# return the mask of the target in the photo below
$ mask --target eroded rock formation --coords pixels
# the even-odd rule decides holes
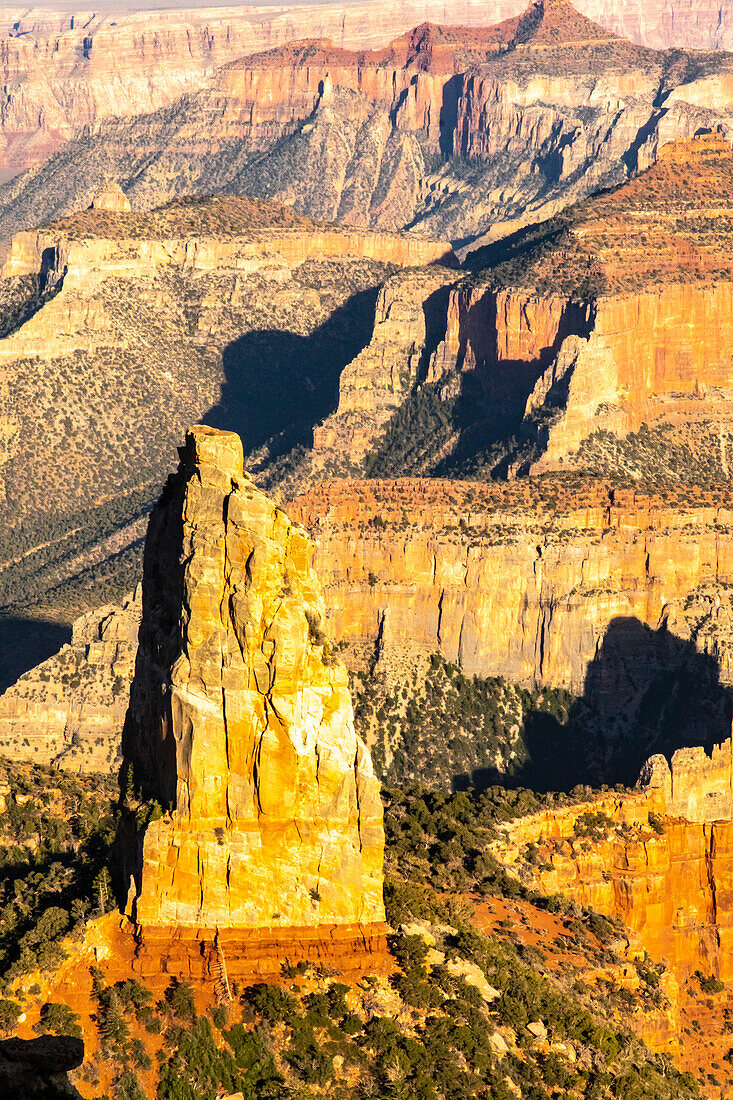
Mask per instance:
[[[127,708],[134,667],[141,608],[140,589],[123,600],[122,606],[108,605],[81,617],[74,622],[71,642],[58,653],[24,675],[0,697],[0,752],[12,758],[28,758],[42,764],[54,763],[68,770],[88,772],[117,770],[120,760],[120,736]]]
[[[732,749],[730,738],[708,754],[701,748],[679,750],[670,760],[654,757],[643,772],[638,793],[600,795],[590,802],[527,817],[502,828],[505,837],[496,848],[500,859],[547,892],[564,894],[607,915],[618,916],[655,960],[666,958],[681,982],[698,969],[727,981],[733,980],[733,823],[731,819]],[[527,845],[536,845],[539,853],[534,866],[526,862]]]
[[[448,4],[434,0],[374,0],[343,5],[319,4],[273,8],[231,7],[191,9],[76,14],[48,9],[7,10],[1,24],[6,102],[0,132],[0,178],[7,178],[49,155],[84,126],[93,126],[106,118],[153,111],[171,103],[179,94],[198,90],[214,68],[249,53],[307,37],[331,39],[338,47],[352,49],[376,48],[422,21],[442,21],[453,25],[482,26],[487,22],[486,6],[476,0],[452,0]],[[710,50],[733,49],[733,12],[729,0],[701,3],[697,0],[629,0],[610,4],[595,0],[578,0],[578,8],[592,19],[635,42],[661,49],[673,46]],[[498,0],[491,8],[491,18],[498,21],[520,13],[524,0]]]
[[[141,828],[130,912],[143,928],[177,925],[216,928],[308,927],[326,925],[367,925],[382,921],[382,806],[368,751],[355,735],[346,669],[331,650],[322,628],[325,607],[312,562],[313,546],[308,537],[244,476],[241,440],[233,434],[197,426],[189,432],[178,472],[169,482],[151,518],[146,545],[142,622],[135,678],[123,745],[123,772],[133,806],[138,798],[165,808]]]
[[[7,10],[0,22],[3,44],[2,57],[6,99],[0,129],[0,179],[6,179],[47,156],[82,129],[109,118],[157,111],[182,94],[198,91],[215,68],[244,55],[308,36],[333,38],[341,46],[354,49],[379,46],[422,20],[445,18],[448,9],[451,23],[475,24],[485,21],[485,7],[476,0],[452,0],[450,7],[432,0],[380,0],[379,4],[283,6],[270,10],[245,6],[161,11],[119,11],[75,13],[45,9]],[[497,17],[512,13],[512,3],[506,0],[504,6]]]
[[[317,40],[318,20],[299,41],[235,60],[212,75],[199,91],[154,114],[106,120],[62,149],[39,170],[31,170],[0,191],[0,238],[88,203],[95,189],[112,170],[137,208],[149,208],[179,195],[232,191],[281,201],[320,220],[383,228],[406,228],[463,242],[482,234],[491,240],[546,217],[593,192],[617,184],[653,162],[661,145],[674,138],[688,138],[705,127],[733,125],[730,91],[731,57],[718,51],[700,53],[661,52],[638,46],[582,16],[565,0],[533,0],[523,13],[500,4],[487,21],[512,17],[488,27],[422,23],[377,50],[347,49],[343,31]]]
[[[729,141],[718,132],[664,145],[658,162],[634,179],[502,244],[491,246],[468,259],[476,274],[452,286],[445,305],[414,289],[440,338],[422,342],[420,376],[398,400],[394,422],[385,426],[381,407],[375,411],[371,433],[362,421],[360,450],[373,452],[370,472],[384,475],[491,471],[502,476],[576,467],[595,474],[696,482],[728,478],[733,389],[730,322],[733,248],[726,228],[733,174],[733,155]],[[390,382],[377,354],[357,365],[369,369],[371,386],[378,391]],[[338,448],[338,422],[331,420],[327,435],[315,437],[315,447]],[[348,371],[343,374],[342,406],[348,410],[353,384]]]

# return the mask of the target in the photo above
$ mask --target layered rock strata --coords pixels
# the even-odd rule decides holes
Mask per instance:
[[[733,580],[732,497],[726,489],[708,490],[706,500],[693,502],[682,492],[653,496],[637,491],[613,489],[602,483],[573,483],[547,477],[533,483],[490,484],[423,480],[341,482],[313,489],[289,505],[289,512],[309,529],[316,542],[315,565],[323,583],[328,633],[346,646],[350,661],[368,665],[379,655],[382,668],[395,670],[398,679],[415,658],[439,651],[470,675],[500,675],[526,686],[546,684],[591,696],[609,722],[618,719],[619,703],[641,705],[645,686],[689,668],[706,674],[711,692],[719,702],[733,681]],[[93,666],[95,646],[88,653],[75,647],[63,667],[57,660],[29,673],[0,699],[3,754],[25,759],[30,745],[55,757],[65,750],[60,731],[69,727],[83,697],[86,720],[78,725],[75,765],[98,760],[93,738],[103,730],[111,755],[120,729],[111,719],[107,701],[114,670],[100,646],[100,667]],[[704,740],[726,717],[702,709],[698,698],[698,733]],[[128,670],[135,659],[132,639],[122,654],[120,641],[113,652]],[[83,677],[80,689],[63,680],[64,669],[73,667]],[[47,730],[50,749],[42,749]],[[115,701],[118,722],[122,705]]]
[[[0,192],[0,238],[89,203],[96,188],[113,172],[137,208],[149,208],[180,195],[233,191],[283,202],[319,219],[380,228],[407,228],[464,242],[484,233],[491,240],[547,217],[593,192],[617,184],[653,162],[662,144],[716,125],[731,129],[731,56],[719,52],[665,53],[636,46],[579,14],[566,0],[533,0],[524,12],[500,6],[491,17],[505,21],[488,27],[422,24],[375,50],[346,50],[343,33],[317,40],[318,21],[303,40],[232,61],[210,77],[204,87],[156,113],[101,121],[92,133],[85,132],[40,168],[25,173]]]
[[[733,981],[733,822],[731,818],[732,749],[730,740],[715,746],[710,756],[701,748],[680,750],[669,761],[655,758],[644,771],[639,793],[602,795],[591,802],[534,815],[502,827],[505,836],[495,849],[501,860],[548,893],[561,893],[602,913],[620,918],[656,962],[664,958],[671,964],[680,983],[697,970]],[[527,845],[536,845],[540,853],[534,867],[526,862]]]
[[[724,682],[733,682],[730,586],[733,581],[732,498],[727,488],[710,489],[698,504],[673,491],[653,496],[640,491],[613,489],[599,482],[578,483],[546,478],[503,485],[432,480],[338,482],[310,490],[291,505],[290,510],[313,534],[318,545],[317,564],[326,595],[329,629],[336,639],[390,649],[413,643],[428,652],[440,650],[468,674],[499,675],[526,685],[546,683],[583,694],[590,666],[604,662],[610,627],[620,649],[637,642],[639,661],[654,648],[651,627],[679,638],[679,658],[698,647],[711,658]],[[611,707],[615,688],[609,667],[602,677]]]
[[[446,304],[432,310],[437,340],[422,342],[422,373],[399,403],[403,408],[386,430],[379,408],[370,435],[363,424],[360,430],[376,460],[371,469],[383,475],[482,470],[503,476],[575,467],[597,474],[694,482],[728,478],[733,406],[731,291],[733,284],[733,244],[729,236],[733,157],[730,142],[718,132],[665,145],[655,165],[618,189],[594,197],[503,245],[490,246],[470,259],[476,273],[451,287]],[[367,363],[372,387],[378,390],[390,382],[374,354]],[[315,433],[316,450],[322,440],[332,452],[338,447],[337,423],[330,423],[327,438]],[[347,411],[353,383],[344,371],[341,401]],[[421,297],[426,315],[432,308],[427,293]],[[411,434],[421,445],[411,449]]]
[[[451,0],[450,4],[428,0],[412,0],[399,4],[390,0],[341,6],[329,4],[266,8],[246,6],[162,11],[75,13],[36,8],[6,11],[0,25],[6,97],[0,139],[2,174],[5,178],[44,158],[81,128],[109,117],[152,111],[171,102],[180,92],[197,90],[212,69],[244,55],[307,37],[329,38],[340,48],[357,49],[376,48],[424,20],[477,27],[486,23],[486,7],[475,0]],[[657,0],[652,4],[639,1],[609,4],[594,0],[578,0],[578,9],[592,19],[631,40],[654,48],[683,47],[711,50],[733,49],[733,10],[728,2],[700,4],[697,0]],[[523,0],[500,0],[492,6],[492,18],[498,20],[519,14]]]
[[[123,769],[133,809],[137,798],[163,806],[140,831],[130,901],[132,917],[145,929],[173,925],[210,928],[280,928],[379,924],[382,919],[382,807],[367,748],[355,736],[346,669],[332,653],[322,628],[325,607],[312,562],[313,544],[243,473],[242,444],[236,435],[198,426],[188,434],[178,474],[171,479],[151,519],[146,545],[142,622],[135,677],[123,743]]]
[[[446,6],[433,0],[410,0],[402,4],[383,0],[378,4],[283,6],[273,9],[248,6],[161,11],[78,13],[48,9],[7,10],[0,21],[3,43],[2,58],[6,100],[0,130],[0,178],[6,179],[49,155],[83,127],[90,127],[111,116],[123,117],[156,110],[174,101],[180,94],[198,91],[215,68],[247,54],[308,36],[332,38],[345,48],[377,47],[423,20],[446,18]],[[477,24],[485,20],[485,8],[474,0],[454,0],[449,8],[452,23]]]
[[[71,642],[58,653],[24,675],[0,697],[0,753],[15,759],[25,758],[43,764],[55,764],[71,771],[94,772],[116,771],[120,762],[120,737],[129,701],[129,695],[134,669],[141,610],[141,594],[139,589],[119,606],[109,605],[81,617],[74,622]]]

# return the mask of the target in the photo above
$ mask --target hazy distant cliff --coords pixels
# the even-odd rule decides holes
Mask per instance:
[[[319,220],[387,228],[406,228],[463,242],[482,234],[495,239],[593,192],[619,183],[654,161],[661,144],[717,125],[733,127],[730,56],[719,52],[661,52],[636,45],[582,16],[565,0],[533,0],[523,12],[484,14],[483,27],[422,23],[388,43],[387,33],[374,50],[349,50],[341,32],[318,40],[313,26],[305,39],[229,62],[189,93],[156,111],[101,120],[41,166],[0,189],[0,238],[88,203],[94,191],[110,173],[119,180],[136,208],[149,208],[181,194],[233,191],[283,202]]]

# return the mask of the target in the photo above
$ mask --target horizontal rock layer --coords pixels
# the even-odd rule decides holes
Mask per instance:
[[[465,243],[477,235],[492,240],[554,214],[568,204],[623,181],[631,173],[652,163],[663,143],[716,126],[731,131],[731,58],[721,53],[673,55],[636,46],[579,15],[566,0],[533,0],[525,13],[501,4],[485,22],[512,17],[492,26],[476,27],[475,11],[462,27],[453,7],[439,16],[448,26],[425,22],[389,43],[386,33],[377,50],[346,50],[342,31],[317,40],[318,19],[303,40],[232,61],[163,111],[100,121],[36,171],[29,171],[0,191],[0,239],[88,203],[110,174],[116,176],[136,208],[147,209],[179,195],[231,191],[271,198],[323,220],[382,228],[410,228]]]
[[[420,480],[343,482],[315,488],[288,506],[291,513],[309,528],[316,541],[315,565],[323,582],[328,633],[355,653],[380,654],[385,667],[401,667],[407,654],[441,651],[469,674],[502,676],[525,685],[547,684],[581,693],[591,689],[603,713],[611,717],[628,691],[627,677],[634,669],[653,680],[661,660],[671,669],[687,665],[697,653],[723,686],[733,684],[733,609],[729,587],[733,581],[733,499],[726,490],[709,491],[707,502],[695,504],[671,492],[656,497],[633,491],[610,490],[604,483],[569,484],[545,477],[538,482],[503,485]],[[42,732],[73,728],[80,690],[61,682],[62,669],[47,662],[0,698],[3,753],[24,759],[29,753],[24,738],[43,748]],[[104,728],[106,751],[112,751],[120,726],[110,722],[104,694],[112,674],[100,651],[100,668],[81,645],[71,648],[84,680],[98,686],[84,690],[87,724],[81,732],[76,762],[96,761],[92,735]],[[134,661],[134,641],[125,649],[125,668]]]

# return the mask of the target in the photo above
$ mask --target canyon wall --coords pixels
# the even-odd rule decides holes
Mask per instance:
[[[328,38],[341,48],[374,48],[424,21],[479,26],[519,14],[523,6],[521,0],[499,0],[487,15],[486,7],[472,0],[453,0],[448,5],[431,0],[411,0],[399,5],[387,0],[339,6],[330,4],[260,9],[246,6],[214,9],[73,14],[36,9],[6,12],[0,26],[3,35],[2,62],[7,99],[2,117],[1,172],[5,179],[47,155],[81,128],[103,118],[152,111],[171,102],[179,93],[199,88],[211,69],[243,55],[304,38]],[[639,2],[607,5],[595,0],[580,0],[578,7],[592,19],[631,40],[656,48],[678,46],[699,49],[733,49],[733,8],[728,4],[701,5],[689,0],[662,0],[652,5]]]
[[[377,49],[348,49],[342,31],[317,40],[319,20],[296,43],[277,44],[228,63],[201,81],[201,86],[156,112],[101,118],[37,170],[23,174],[0,190],[0,239],[89,203],[96,189],[112,174],[119,180],[136,209],[149,209],[176,196],[236,191],[285,203],[317,219],[380,228],[404,228],[467,243],[475,237],[488,242],[550,216],[575,201],[624,181],[631,173],[652,163],[663,143],[717,126],[733,130],[731,57],[723,53],[671,55],[632,44],[582,16],[565,0],[534,0],[524,12],[497,7],[477,26],[473,16],[463,26],[423,23],[389,42],[387,30]]]
[[[360,668],[378,659],[387,670],[439,650],[468,674],[503,676],[526,686],[546,684],[590,697],[603,719],[616,724],[622,711],[632,727],[648,689],[679,673],[692,676],[698,690],[697,717],[689,717],[702,743],[726,721],[723,699],[733,680],[733,572],[732,499],[725,489],[709,490],[705,502],[690,502],[682,492],[651,496],[602,484],[545,479],[504,485],[426,480],[339,482],[313,489],[287,506],[291,515],[307,526],[316,542],[315,563],[324,588],[327,629]],[[3,754],[22,759],[38,746],[39,759],[66,758],[66,730],[78,731],[74,766],[94,766],[99,750],[91,737],[105,735],[105,751],[112,759],[119,728],[101,703],[113,675],[94,647],[73,644],[61,667],[55,658],[26,675],[0,699],[0,731]],[[81,685],[99,683],[99,688],[76,688],[61,679],[67,666],[77,671]],[[122,661],[127,669],[135,658],[131,636]],[[94,631],[101,632],[115,617],[104,614]],[[87,724],[75,717],[83,697]]]
[[[322,627],[324,602],[312,563],[313,547],[306,535],[244,476],[241,440],[233,434],[197,426],[188,435],[178,474],[170,480],[151,518],[146,544],[140,643],[123,744],[123,768],[132,823],[139,822],[139,852],[130,867],[135,879],[130,913],[143,928],[175,924],[207,928],[357,925],[382,922],[382,806],[368,751],[355,735],[346,669],[330,649]],[[153,800],[159,809],[146,818],[139,810]]]
[[[583,694],[589,665],[599,655],[610,624],[636,621],[652,629],[669,622],[678,636],[693,638],[712,653],[725,682],[733,682],[733,652],[730,647],[729,587],[733,582],[732,501],[726,490],[711,491],[707,502],[696,505],[673,493],[656,497],[596,484],[569,486],[549,480],[511,485],[402,479],[393,482],[363,481],[316,487],[291,504],[291,512],[312,531],[318,546],[318,568],[326,594],[329,628],[336,639],[385,647],[415,645],[426,651],[440,650],[469,674],[500,675],[523,684],[547,683]]]
[[[6,96],[0,130],[0,179],[7,179],[50,154],[82,128],[106,118],[152,112],[173,102],[181,93],[199,90],[215,68],[239,57],[301,38],[327,38],[346,48],[377,47],[426,19],[476,25],[485,21],[485,8],[473,0],[457,0],[448,7],[433,0],[412,0],[400,5],[388,2],[362,3],[344,8],[326,4],[266,9],[244,6],[213,9],[72,14],[38,9],[6,11],[0,22],[3,44],[0,53]]]

